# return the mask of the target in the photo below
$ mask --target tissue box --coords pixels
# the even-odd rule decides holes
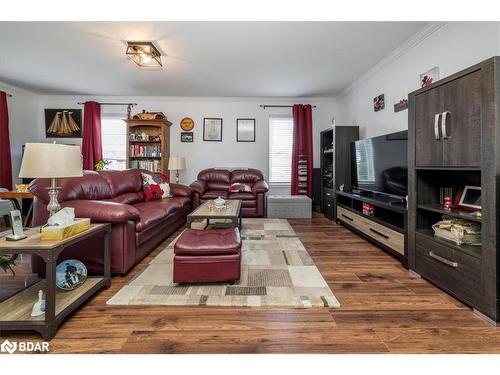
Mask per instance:
[[[61,240],[77,234],[89,229],[91,224],[90,218],[75,218],[74,222],[66,225],[50,226],[43,227],[41,231],[41,240]]]

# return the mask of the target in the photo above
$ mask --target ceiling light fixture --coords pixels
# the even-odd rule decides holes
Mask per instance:
[[[136,64],[140,67],[152,68],[157,67],[162,67],[161,55],[157,48],[153,44],[152,42],[133,42],[129,41],[131,42],[127,42],[127,46],[126,55]]]

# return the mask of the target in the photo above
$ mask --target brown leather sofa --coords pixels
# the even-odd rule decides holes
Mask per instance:
[[[241,211],[243,217],[265,217],[266,195],[269,188],[264,179],[262,172],[256,169],[238,169],[232,170],[211,168],[203,170],[198,174],[197,181],[193,182],[190,186],[193,190],[193,209],[197,207],[205,201],[219,197],[226,199],[238,199],[242,200],[242,207]],[[245,184],[251,188],[251,192],[239,192],[235,193],[229,192],[229,187],[235,183]]]
[[[122,171],[85,171],[82,177],[57,179],[57,185],[61,187],[58,197],[62,207],[74,207],[76,217],[84,217],[91,218],[92,222],[112,222],[111,272],[115,274],[125,274],[160,243],[185,223],[187,214],[191,211],[191,201],[192,191],[189,187],[177,184],[170,184],[173,197],[146,203],[142,185],[141,172],[150,173],[143,170],[133,169]],[[80,259],[91,273],[103,272],[103,262],[102,239],[93,238],[80,245],[76,245],[65,250],[58,260],[71,259]],[[48,216],[46,206],[49,200],[46,188],[50,185],[50,179],[36,179],[29,186],[34,196],[33,215],[33,225],[38,226],[46,223]],[[32,268],[36,271],[40,271],[40,260],[34,259]]]

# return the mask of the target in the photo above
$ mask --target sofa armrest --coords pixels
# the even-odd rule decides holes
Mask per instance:
[[[268,184],[263,180],[259,180],[254,184],[252,188],[252,192],[253,194],[264,193],[268,192],[269,188]]]
[[[140,220],[140,213],[136,208],[130,205],[107,201],[87,200],[72,200],[61,203],[63,207],[73,207],[75,210],[75,216],[81,218],[90,218],[92,222],[99,222],[122,223],[129,220],[138,221]]]
[[[202,180],[197,180],[191,184],[190,187],[193,191],[201,195],[204,194],[204,193],[206,189],[206,183]]]
[[[192,193],[193,193],[193,189],[185,185],[173,183],[169,184],[172,195],[176,197],[191,197]]]

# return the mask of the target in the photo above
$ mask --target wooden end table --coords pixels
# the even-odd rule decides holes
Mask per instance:
[[[22,213],[22,209],[19,203],[18,199],[33,199],[33,194],[28,191],[24,192],[14,191],[2,191],[0,194],[0,199],[5,199],[11,201],[15,209],[21,211]],[[26,227],[30,224],[32,213],[33,202],[31,202],[28,212],[24,220],[23,226]]]
[[[197,220],[206,220],[206,226],[205,228],[209,226],[211,219],[220,219],[229,220],[231,225],[236,226],[241,229],[241,200],[226,200],[226,209],[215,209],[213,199],[205,202],[197,208],[187,216],[187,227],[190,228],[192,223]]]
[[[92,224],[88,230],[62,240],[52,241],[42,241],[39,228],[24,230],[28,237],[23,240],[12,242],[0,237],[0,254],[27,254],[38,255],[44,260],[46,267],[46,279],[41,280],[6,300],[0,304],[0,333],[7,330],[34,330],[40,333],[45,340],[51,340],[55,335],[58,327],[67,316],[102,288],[107,288],[111,285],[110,258],[111,224],[105,223],[103,224]],[[103,276],[89,276],[83,284],[70,291],[64,291],[57,288],[56,283],[56,267],[58,258],[65,248],[103,232],[104,232],[104,271]],[[38,293],[40,289],[45,290],[46,298],[46,310],[44,315],[31,317],[32,306],[38,299]]]

